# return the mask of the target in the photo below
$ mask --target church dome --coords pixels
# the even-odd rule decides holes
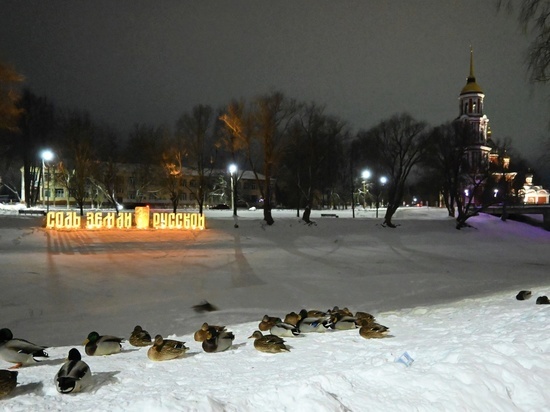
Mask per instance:
[[[469,93],[483,93],[483,92],[479,84],[476,82],[475,77],[468,77],[468,79],[467,83],[463,88],[461,91],[461,95]]]

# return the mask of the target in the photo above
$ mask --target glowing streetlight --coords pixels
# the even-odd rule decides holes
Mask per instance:
[[[44,183],[45,177],[44,171],[45,167],[45,162],[48,169],[48,173],[46,193],[47,201],[47,212],[49,212],[50,194],[50,183],[49,162],[54,159],[54,154],[51,150],[47,149],[41,152],[42,166],[42,188]],[[43,204],[44,206],[44,196],[42,196]]]
[[[382,175],[379,179],[380,184],[381,186],[378,191],[377,199],[376,204],[376,218],[378,218],[378,211],[380,203],[380,198],[382,190],[383,186],[384,187],[388,180],[387,177],[383,176]]]
[[[361,173],[363,188],[363,206],[365,210],[366,208],[366,200],[367,186],[367,182],[370,178],[371,177],[371,173],[370,170],[366,169]]]
[[[237,217],[237,206],[236,202],[237,198],[237,194],[236,177],[237,167],[235,164],[231,164],[230,166],[229,164],[229,171],[231,175],[231,195],[232,203],[233,215]]]

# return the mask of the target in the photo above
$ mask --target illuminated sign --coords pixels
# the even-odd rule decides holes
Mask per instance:
[[[198,229],[200,230],[204,229],[204,225],[205,221],[204,216],[197,213],[155,213],[152,214],[152,227],[156,229],[179,229],[194,230]]]
[[[119,212],[118,215],[114,212],[88,212],[82,217],[75,212],[49,212],[46,217],[46,228],[51,229],[86,229],[90,230],[105,229],[162,229],[185,230],[203,230],[205,227],[205,216],[198,213],[186,213],[180,212],[176,213],[160,212],[149,213],[149,207],[137,208],[135,213],[129,212]]]
[[[136,207],[135,210],[135,216],[136,228],[139,229],[148,229],[149,227],[150,217],[149,206],[145,206],[147,207]]]

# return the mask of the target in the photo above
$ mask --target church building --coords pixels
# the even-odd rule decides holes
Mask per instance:
[[[470,50],[470,69],[466,84],[462,89],[459,96],[459,116],[457,120],[466,121],[472,126],[473,134],[473,138],[467,150],[468,163],[472,171],[478,170],[482,173],[487,168],[491,149],[488,145],[488,140],[490,136],[489,120],[484,113],[484,94],[474,75],[473,50]]]
[[[462,89],[459,96],[459,114],[457,121],[465,121],[471,126],[472,132],[471,140],[466,148],[466,153],[468,168],[467,172],[471,181],[464,189],[464,203],[467,203],[471,196],[474,204],[480,204],[489,168],[492,164],[498,172],[493,173],[493,178],[507,194],[510,190],[511,184],[517,173],[508,171],[510,159],[507,155],[502,155],[492,151],[491,138],[491,132],[488,118],[484,112],[484,99],[485,95],[481,87],[477,82],[474,72],[473,50],[470,49],[470,60],[469,73],[466,84]],[[498,197],[498,190],[495,190],[494,197]]]

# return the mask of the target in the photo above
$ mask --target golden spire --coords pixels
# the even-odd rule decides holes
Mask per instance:
[[[468,80],[473,79],[474,83],[475,81],[474,69],[473,62],[473,49],[471,45],[470,46],[470,70]]]
[[[467,83],[464,87],[461,92],[461,94],[468,93],[483,93],[481,87],[477,84],[476,79],[474,74],[473,55],[473,49],[471,45],[470,48],[470,62],[469,75],[467,78]]]

